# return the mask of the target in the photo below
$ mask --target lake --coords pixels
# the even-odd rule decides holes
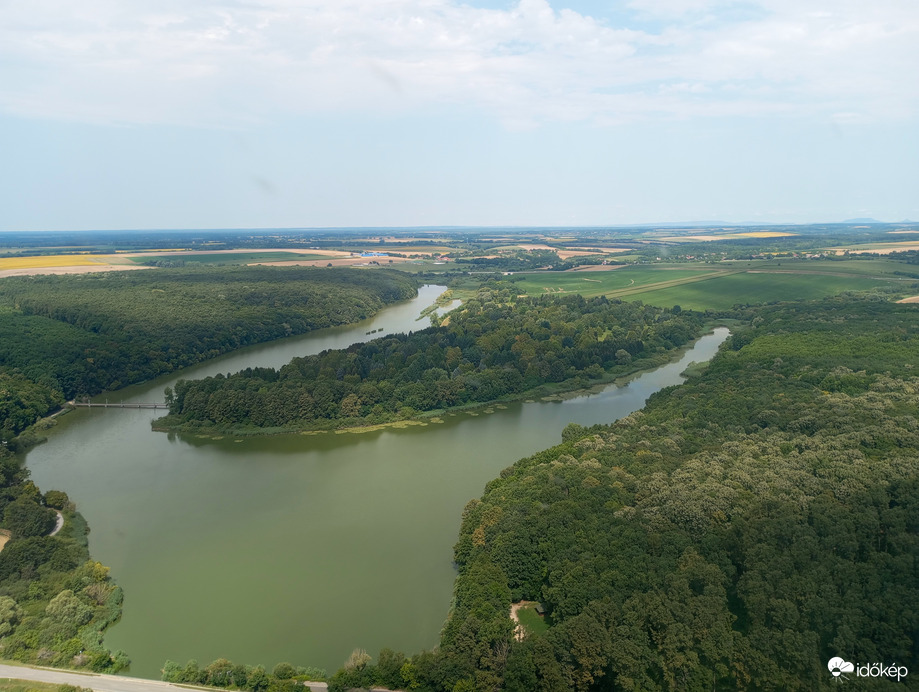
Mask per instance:
[[[481,494],[485,484],[518,459],[558,443],[563,428],[571,421],[586,425],[613,421],[641,408],[652,393],[681,381],[680,374],[691,361],[708,361],[729,333],[723,327],[701,339],[677,361],[600,393],[560,401],[510,404],[491,413],[444,415],[444,423],[355,434],[288,435],[211,440],[152,432],[149,422],[164,412],[138,409],[80,409],[61,417],[46,443],[29,452],[26,461],[39,488],[65,490],[89,522],[91,555],[111,568],[113,576],[125,591],[123,619],[105,637],[110,649],[124,649],[133,660],[129,674],[158,679],[164,660],[209,662],[218,657],[271,669],[279,661],[337,669],[355,647],[376,655],[382,646],[413,653],[436,644],[451,601],[455,572],[451,559],[464,504]],[[231,372],[250,366],[281,366],[293,358],[391,333],[425,328],[430,322],[414,319],[444,288],[426,285],[415,299],[386,309],[371,320],[244,349],[150,383],[96,397],[96,401],[163,401],[163,388],[179,379]]]

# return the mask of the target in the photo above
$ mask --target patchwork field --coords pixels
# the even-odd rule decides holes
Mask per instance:
[[[744,304],[818,298],[848,291],[862,291],[881,287],[902,285],[905,291],[919,280],[919,269],[913,277],[910,266],[889,260],[732,262],[721,265],[659,265],[626,267],[615,271],[597,272],[589,271],[521,274],[515,284],[521,294],[535,295],[576,293],[589,297],[601,295],[629,300],[638,299],[651,304],[667,307],[677,304],[688,309],[727,309],[736,304]]]
[[[791,300],[814,299],[838,294],[845,291],[861,291],[891,285],[893,279],[848,276],[844,277],[815,272],[811,274],[740,272],[715,278],[709,281],[666,288],[650,288],[645,291],[635,293],[632,297],[653,305],[664,306],[679,305],[684,308],[699,310],[710,309],[727,309],[737,304],[750,304]]]
[[[785,237],[790,237],[798,235],[793,233],[773,231],[752,231],[748,232],[707,233],[703,234],[666,236],[659,239],[670,242],[684,242],[711,241],[735,239],[763,239]]]
[[[303,263],[328,261],[332,259],[351,258],[351,253],[332,250],[310,250],[306,251],[270,249],[264,250],[233,250],[191,251],[171,249],[145,252],[127,252],[115,254],[68,254],[0,257],[0,277],[17,275],[82,273],[150,268],[149,261],[158,259],[177,258],[190,262],[205,264],[232,264],[236,265],[273,262],[296,261]]]
[[[538,295],[553,293],[576,293],[589,297],[600,295],[612,296],[653,285],[662,287],[700,280],[721,274],[732,269],[720,270],[709,267],[687,268],[679,268],[636,266],[630,266],[612,271],[546,272],[542,273],[518,274],[522,279],[515,283],[521,294]]]

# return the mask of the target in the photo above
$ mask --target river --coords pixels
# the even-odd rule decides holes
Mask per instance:
[[[62,416],[46,442],[28,453],[26,461],[39,488],[65,490],[89,522],[91,555],[108,566],[126,594],[122,621],[107,633],[107,646],[129,652],[132,675],[157,679],[164,660],[209,662],[218,657],[269,668],[281,661],[336,670],[355,647],[376,655],[382,646],[413,653],[435,645],[449,607],[455,573],[451,560],[464,504],[482,493],[485,484],[517,459],[558,443],[565,424],[611,422],[641,407],[652,392],[679,382],[688,362],[709,360],[728,333],[724,328],[699,340],[680,360],[601,393],[557,402],[518,403],[486,413],[445,415],[443,423],[355,434],[289,435],[256,438],[208,440],[151,432],[150,421],[163,413],[139,409],[81,409]],[[159,380],[98,397],[98,401],[162,401],[164,388],[179,379],[231,372],[250,366],[281,366],[292,358],[429,324],[415,319],[443,288],[423,287],[418,298],[386,309],[371,320],[245,349]]]

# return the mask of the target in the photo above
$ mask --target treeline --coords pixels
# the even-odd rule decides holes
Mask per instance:
[[[51,387],[31,380],[18,372],[6,372],[0,369],[0,444],[10,441],[38,419],[58,407],[63,399],[63,393]]]
[[[586,264],[600,264],[607,258],[603,256],[582,255],[562,260],[555,250],[538,249],[529,251],[519,250],[494,257],[457,258],[454,263],[455,269],[466,269],[470,271],[497,271],[507,272],[546,269],[553,271],[564,271]]]
[[[437,650],[414,656],[400,667],[399,687],[434,691],[504,689],[513,692],[577,690],[830,689],[835,681],[826,664],[835,655],[857,663],[887,662],[919,671],[919,566],[919,377],[914,369],[919,353],[919,323],[915,306],[848,297],[762,308],[748,315],[754,327],[736,335],[701,375],[653,396],[645,409],[609,426],[568,426],[561,445],[516,463],[488,485],[484,496],[467,504],[454,556],[460,570],[454,593],[454,606]],[[540,600],[552,625],[544,635],[514,639],[508,614],[512,599]],[[378,678],[370,663],[358,671],[340,670],[331,689],[366,686]]]
[[[457,258],[454,265],[459,268],[465,264],[471,271],[521,271],[538,269],[556,265],[560,263],[560,258],[554,250],[547,250],[543,249],[528,251],[520,249],[513,252],[505,253],[492,257]]]
[[[263,666],[251,666],[233,663],[226,659],[217,659],[203,668],[199,667],[197,661],[191,660],[183,666],[167,660],[162,670],[162,680],[168,682],[210,686],[224,689],[243,690],[250,692],[302,692],[304,688],[304,681],[322,681],[325,677],[325,670],[309,667],[295,667],[285,662],[277,664],[269,674]]]
[[[26,663],[88,669],[99,672],[116,672],[129,664],[124,652],[111,653],[103,645],[104,629],[119,619],[121,614],[122,592],[108,577],[108,568],[89,559],[86,535],[88,528],[64,492],[52,490],[43,494],[28,478],[28,473],[9,452],[0,447],[0,526],[5,544],[0,551],[0,648],[3,658]],[[62,528],[55,536],[50,536],[57,523],[56,509],[66,519]]]
[[[634,368],[633,359],[652,359],[700,335],[700,317],[633,303],[577,296],[528,298],[518,296],[505,284],[497,283],[483,289],[440,326],[408,334],[398,334],[294,360],[279,370],[253,367],[228,377],[219,376],[193,381],[178,381],[174,392],[167,392],[171,415],[154,423],[159,428],[325,428],[372,424],[413,417],[416,413],[487,402],[519,394],[547,383],[566,383],[570,388],[600,381]]]
[[[114,389],[156,377],[240,347],[370,317],[387,304],[417,295],[415,281],[403,273],[385,270],[366,271],[304,267],[208,267],[62,276],[11,277],[0,280],[0,434],[5,441],[67,399]]]

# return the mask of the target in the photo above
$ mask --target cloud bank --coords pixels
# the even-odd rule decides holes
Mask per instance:
[[[630,0],[614,20],[554,7],[546,0],[524,0],[504,10],[479,8],[448,0],[134,0],[128,3],[111,0],[32,0],[0,5],[0,111],[15,115],[114,124],[147,123],[231,127],[308,114],[399,114],[471,108],[515,128],[565,121],[611,124],[640,120],[732,116],[821,118],[832,121],[873,123],[914,118],[919,102],[915,70],[919,62],[919,7],[914,0],[753,0],[749,3],[712,0]]]

